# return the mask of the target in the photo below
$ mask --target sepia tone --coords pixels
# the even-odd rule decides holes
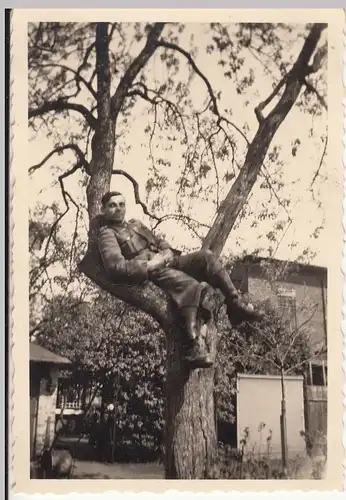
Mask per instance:
[[[235,19],[231,12],[230,21],[192,24],[183,18],[171,24],[145,20],[95,23],[91,18],[69,22],[28,16],[25,31],[22,26],[17,40],[28,41],[28,123],[28,193],[23,200],[30,231],[20,248],[29,248],[27,319],[20,318],[30,337],[24,353],[30,382],[26,424],[14,409],[14,430],[26,426],[26,491],[50,491],[51,479],[63,479],[59,491],[76,491],[75,479],[85,479],[84,491],[96,491],[91,479],[105,480],[105,489],[118,489],[114,480],[139,479],[142,489],[169,488],[170,480],[204,479],[198,487],[241,490],[262,489],[295,488],[304,479],[305,488],[322,489],[341,484],[340,466],[330,465],[341,449],[330,437],[331,429],[338,432],[337,415],[341,411],[340,360],[341,281],[336,259],[341,258],[341,175],[336,154],[341,137],[341,120],[333,122],[337,133],[332,138],[330,113],[340,106],[338,85],[331,91],[331,71],[337,71],[342,27],[336,12],[292,21],[266,18]],[[105,218],[109,199],[117,210],[120,199],[126,206],[120,220]],[[163,268],[177,281],[175,289],[156,279]],[[18,321],[14,322],[14,353],[18,352]],[[103,228],[107,226],[107,247],[102,247]],[[14,283],[14,312],[19,301]],[[106,202],[100,202],[107,191],[112,191]],[[184,490],[195,487],[184,481]],[[14,250],[20,251],[14,234]]]

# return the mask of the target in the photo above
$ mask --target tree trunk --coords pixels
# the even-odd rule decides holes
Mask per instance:
[[[151,285],[139,286],[130,286],[110,282],[100,263],[93,227],[93,221],[100,211],[101,196],[109,188],[114,157],[116,120],[127,92],[138,73],[144,66],[155,50],[164,25],[156,22],[142,51],[126,72],[114,96],[110,99],[109,70],[109,50],[105,25],[98,23],[96,37],[98,84],[98,126],[95,132],[90,172],[91,176],[87,191],[90,228],[88,253],[79,266],[80,270],[102,288],[115,296],[153,316],[159,323],[166,333],[167,341],[166,429],[166,446],[165,473],[167,479],[199,479],[213,477],[217,450],[214,405],[214,368],[189,370],[182,360],[182,341],[183,333],[179,328],[179,319],[170,309],[162,293]],[[219,255],[238,216],[256,180],[273,137],[297,99],[309,70],[308,62],[315,49],[323,27],[319,25],[314,25],[292,70],[285,83],[285,88],[279,101],[267,117],[262,119],[255,137],[248,150],[244,165],[230,191],[221,206],[214,223],[204,242],[204,248],[209,248]],[[203,327],[206,345],[213,360],[216,356],[218,339],[215,318]]]
[[[102,196],[109,189],[114,161],[115,145],[115,136],[116,120],[111,119],[111,81],[109,55],[109,50],[108,27],[107,23],[97,23],[96,28],[96,62],[97,84],[97,126],[92,141],[92,156],[90,164],[90,179],[87,188],[87,198],[89,219],[90,223],[100,212],[101,206],[100,204]]]
[[[203,479],[213,477],[217,453],[214,402],[214,367],[190,370],[182,360],[183,350],[182,340],[184,333],[174,325],[167,333],[167,371],[166,396],[165,469],[165,479]],[[203,336],[200,343],[208,353],[214,362],[216,357],[218,336],[214,317],[208,323],[203,325],[201,329]]]

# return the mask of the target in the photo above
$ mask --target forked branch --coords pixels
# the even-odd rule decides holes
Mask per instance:
[[[163,40],[159,40],[158,46],[177,51],[185,57],[188,61],[195,73],[202,79],[205,84],[207,88],[210,99],[208,103],[208,106],[213,114],[218,117],[217,125],[219,126],[223,120],[224,121],[235,129],[246,141],[246,138],[240,128],[228,119],[220,114],[215,93],[210,82],[206,76],[202,72],[198,67],[191,55],[191,54],[176,44],[172,43]],[[202,111],[204,112],[207,108]]]
[[[35,108],[29,108],[28,115],[29,119],[39,116],[41,116],[49,112],[54,111],[58,113],[61,112],[70,110],[75,111],[82,115],[87,121],[90,126],[95,129],[97,125],[97,120],[93,115],[84,105],[70,102],[64,99],[58,99],[54,101],[48,101],[41,105]]]
[[[158,40],[163,30],[165,23],[155,23],[149,32],[145,46],[138,55],[132,62],[126,71],[111,99],[111,110],[112,118],[116,120],[127,94],[138,74],[144,67],[158,46]]]
[[[60,186],[61,191],[65,206],[65,210],[59,215],[52,225],[47,241],[46,245],[43,259],[43,263],[45,263],[47,258],[48,250],[51,240],[56,231],[58,225],[63,218],[68,212],[70,208],[70,204],[69,201],[73,203],[78,212],[79,208],[77,204],[66,190],[64,186],[64,179],[74,174],[81,166],[78,162],[74,167],[60,175],[58,179]]]
[[[75,152],[77,156],[78,160],[78,166],[76,170],[81,167],[84,167],[85,171],[89,174],[89,164],[86,159],[84,154],[81,150],[78,145],[74,144],[68,144],[66,145],[57,147],[44,157],[42,161],[35,165],[29,168],[29,174],[33,173],[44,165],[50,158],[56,154],[59,155],[65,151],[69,149]]]

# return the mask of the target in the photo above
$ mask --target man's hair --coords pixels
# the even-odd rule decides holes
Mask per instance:
[[[104,194],[101,200],[102,206],[103,208],[113,196],[123,196],[123,194],[117,191],[109,191]]]

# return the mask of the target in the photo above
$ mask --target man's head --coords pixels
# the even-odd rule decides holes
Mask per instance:
[[[121,223],[124,219],[126,211],[126,205],[124,196],[119,192],[115,191],[111,191],[104,194],[101,201],[102,205],[102,212],[106,219],[110,221]]]

